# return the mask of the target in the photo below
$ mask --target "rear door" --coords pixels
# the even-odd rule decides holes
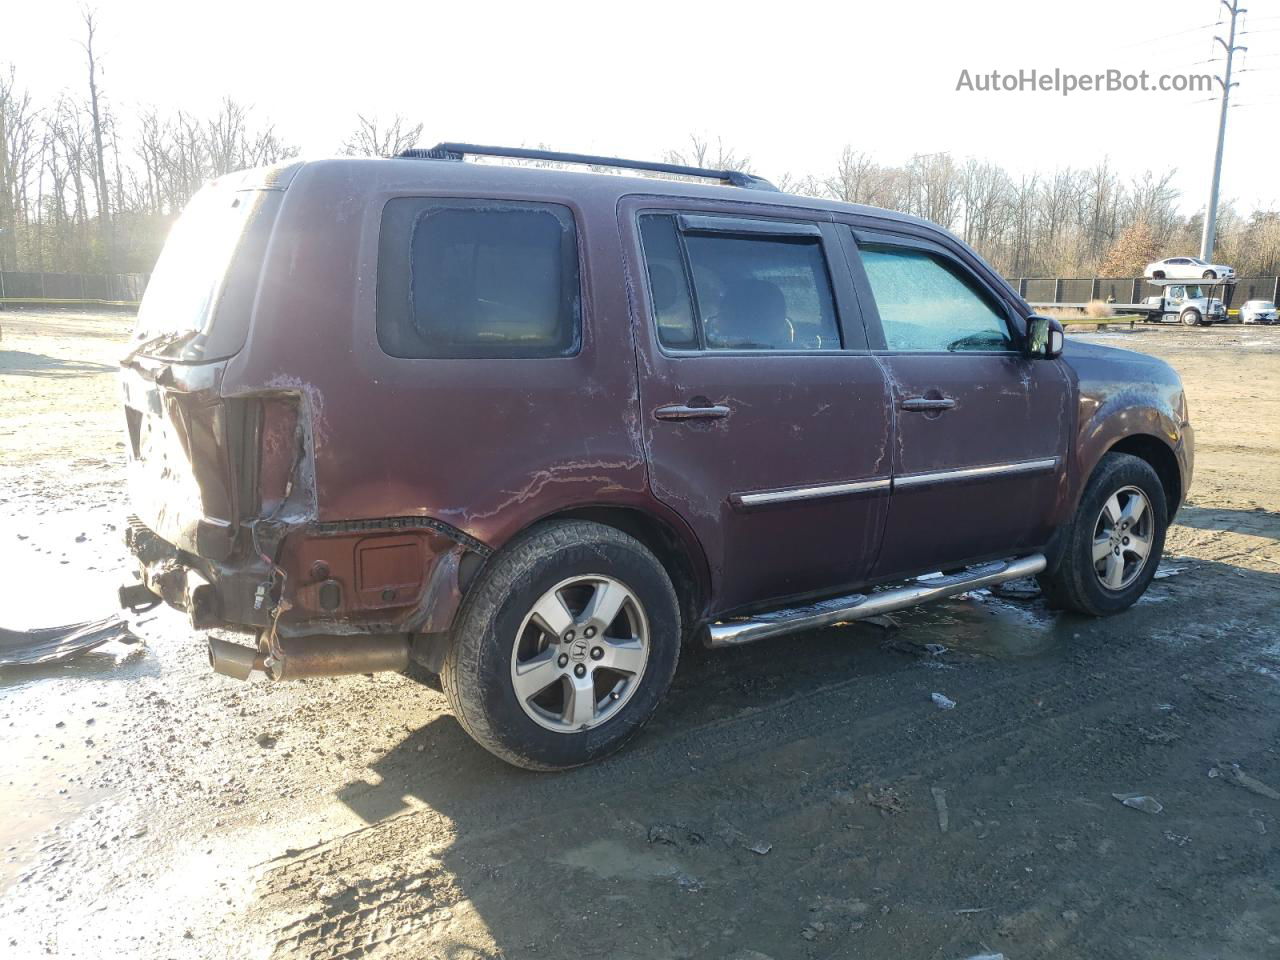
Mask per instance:
[[[1008,299],[950,248],[915,235],[858,231],[852,235],[851,259],[872,347],[889,377],[897,423],[892,457],[893,491],[883,546],[873,574],[877,578],[898,576],[1042,546],[1051,535],[1056,501],[1065,482],[1066,456],[1074,420],[1071,383],[1061,361],[1030,358],[1022,350],[1022,334]]]
[[[783,599],[832,592],[862,581],[869,572],[878,548],[888,500],[891,426],[887,383],[868,346],[835,226],[820,214],[765,207],[630,199],[619,211],[631,258],[643,436],[653,492],[685,518],[701,541],[710,562],[718,613]]]

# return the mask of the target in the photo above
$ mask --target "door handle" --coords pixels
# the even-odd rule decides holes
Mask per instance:
[[[680,421],[696,419],[720,419],[728,416],[731,411],[728,406],[718,405],[695,406],[684,404],[661,406],[654,411],[654,415],[658,420]]]
[[[936,412],[948,410],[955,407],[955,399],[947,397],[920,397],[904,398],[899,405],[902,410],[912,412]]]

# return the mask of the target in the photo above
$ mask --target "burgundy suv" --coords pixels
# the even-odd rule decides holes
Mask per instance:
[[[148,289],[122,370],[133,512],[128,535],[143,581],[121,589],[126,607],[163,600],[186,611],[194,627],[249,632],[253,645],[210,639],[213,668],[244,679],[257,669],[276,679],[423,667],[437,674],[461,724],[483,745],[509,762],[537,769],[570,767],[610,753],[645,724],[670,683],[684,639],[720,646],[855,619],[1034,573],[1055,605],[1098,616],[1125,610],[1146,590],[1192,473],[1192,433],[1179,377],[1158,359],[1064,340],[1061,327],[1031,309],[975,252],[935,225],[895,212],[785,195],[749,174],[447,143],[396,158],[325,160],[224,177],[202,190],[175,227]],[[478,153],[595,164],[597,173],[462,161]],[[599,173],[602,166],[679,175],[681,180]]]

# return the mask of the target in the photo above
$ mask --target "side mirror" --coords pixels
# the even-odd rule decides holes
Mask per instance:
[[[1062,354],[1065,342],[1065,335],[1063,326],[1057,319],[1033,314],[1027,321],[1027,352],[1030,356],[1047,359],[1054,359]]]

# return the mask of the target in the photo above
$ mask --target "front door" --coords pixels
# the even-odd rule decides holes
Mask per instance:
[[[711,567],[714,612],[725,613],[784,599],[835,592],[867,577],[879,545],[890,490],[890,424],[888,387],[876,358],[870,354],[835,226],[821,215],[760,206],[667,201],[655,208],[636,198],[620,210],[631,256],[639,370],[641,426],[653,493],[681,515],[700,539]]]
[[[1066,456],[1075,418],[1071,381],[1060,361],[1031,358],[1022,350],[1022,334],[1007,298],[948,247],[912,236],[858,232],[851,260],[873,347],[891,382],[897,426],[892,461],[893,489],[884,542],[875,571],[876,578],[897,576],[1042,547],[1052,534],[1053,508],[1065,480]]]

